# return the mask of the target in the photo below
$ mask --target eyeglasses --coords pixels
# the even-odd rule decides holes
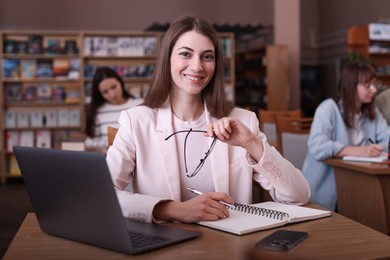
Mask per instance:
[[[171,137],[176,134],[183,133],[187,133],[184,142],[184,160],[185,166],[186,176],[190,178],[194,177],[201,169],[203,166],[207,158],[211,153],[214,147],[217,140],[217,138],[215,137],[212,142],[210,146],[203,159],[200,159],[200,162],[193,172],[190,174],[188,174],[187,161],[186,159],[187,155],[186,151],[187,145],[186,146],[188,136],[191,132],[206,133],[206,131],[202,130],[194,130],[191,128],[192,129],[179,131],[173,133],[164,139],[167,140]]]
[[[382,82],[380,81],[376,81],[374,82],[364,83],[360,84],[367,90],[377,90],[381,88],[382,86]]]

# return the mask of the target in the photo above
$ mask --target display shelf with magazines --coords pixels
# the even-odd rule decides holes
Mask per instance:
[[[19,176],[12,149],[13,145],[35,146],[55,148],[60,147],[59,139],[64,138],[74,132],[82,131],[83,101],[83,91],[81,78],[82,64],[83,60],[80,52],[81,42],[81,32],[59,31],[1,31],[1,55],[1,76],[0,89],[2,122],[0,126],[1,134],[1,184],[9,177]]]

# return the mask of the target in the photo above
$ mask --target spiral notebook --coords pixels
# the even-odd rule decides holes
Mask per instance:
[[[198,224],[223,231],[232,233],[238,235],[242,235],[258,231],[277,227],[289,224],[331,216],[331,211],[315,209],[306,207],[284,204],[270,201],[261,203],[249,205],[235,203],[236,209],[229,209],[230,216],[227,218],[215,221],[203,221],[197,222]]]

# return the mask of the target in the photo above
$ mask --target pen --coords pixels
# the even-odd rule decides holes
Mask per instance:
[[[187,188],[188,191],[189,189],[189,191],[198,195],[200,195],[203,193],[195,189],[191,188]],[[223,204],[228,207],[235,209],[235,205],[230,204],[220,200],[219,202]]]
[[[368,138],[368,140],[371,144],[375,144],[375,142],[370,138]]]

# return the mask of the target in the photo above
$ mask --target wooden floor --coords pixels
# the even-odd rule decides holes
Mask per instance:
[[[26,189],[26,188],[21,179],[12,179],[8,181],[6,185],[0,185],[0,258],[1,260],[5,252],[17,231],[20,225],[29,211],[33,211]]]

